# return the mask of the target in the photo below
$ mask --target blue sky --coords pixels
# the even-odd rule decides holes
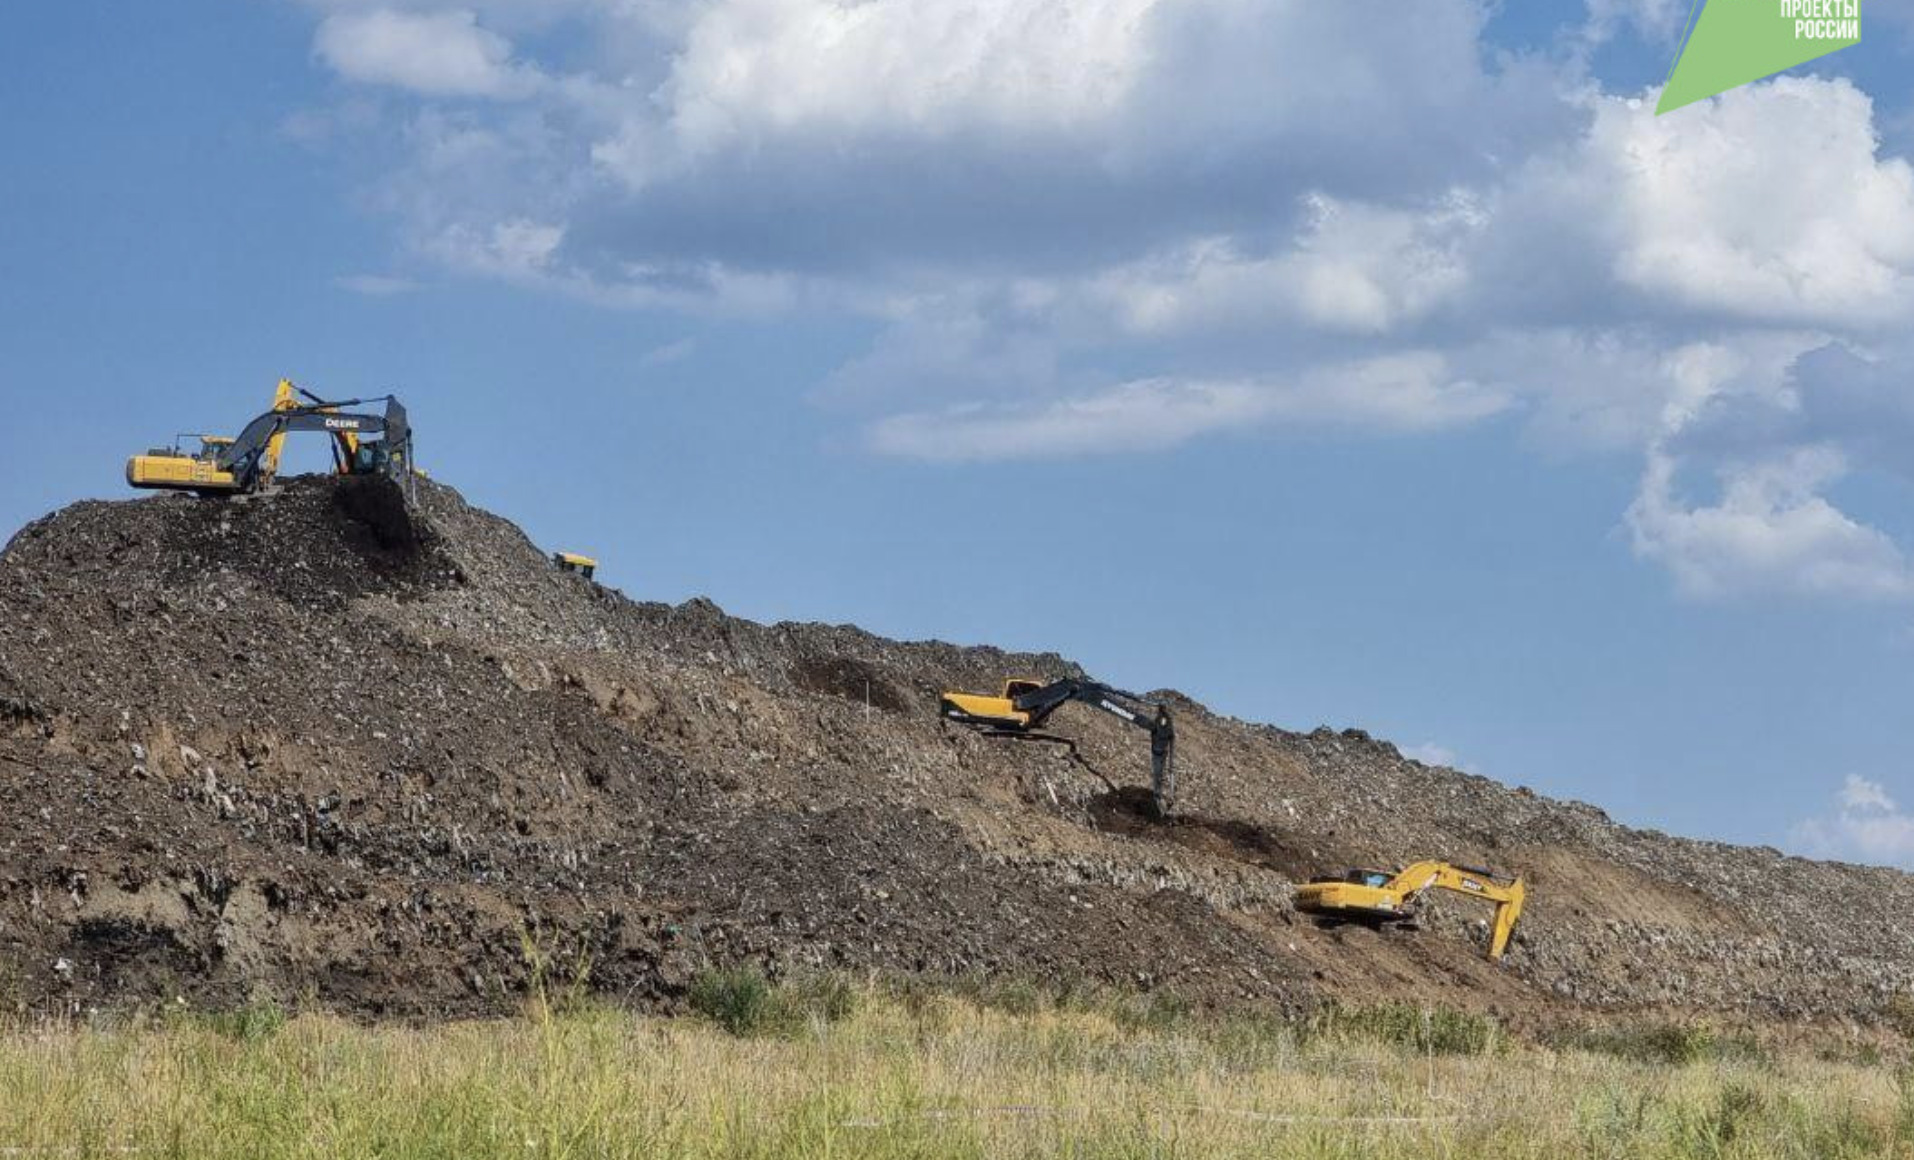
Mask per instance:
[[[1267,0],[978,0],[941,7],[803,0],[305,0],[131,5],[79,0],[9,9],[0,56],[0,385],[20,436],[0,464],[0,526],[84,497],[120,497],[123,456],[185,430],[233,428],[265,404],[282,373],[327,394],[402,393],[432,472],[550,546],[595,551],[609,581],[642,599],[709,597],[751,618],[850,621],[889,635],[1059,650],[1119,684],[1177,687],[1226,712],[1296,728],[1354,725],[1506,781],[1595,802],[1633,824],[1914,866],[1914,773],[1906,759],[1914,640],[1914,170],[1914,11],[1875,0],[1858,49],[1657,120],[1649,112],[1687,9],[1664,0],[1486,6],[1467,0],[1303,6]]]

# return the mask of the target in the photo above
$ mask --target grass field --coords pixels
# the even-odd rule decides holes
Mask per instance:
[[[1398,1007],[1334,1012],[1305,1023],[1189,1016],[1169,1004],[1066,1002],[1014,987],[956,995],[837,985],[777,990],[750,976],[713,976],[694,995],[703,1015],[661,1020],[597,1007],[536,1004],[524,1019],[421,1027],[363,1026],[320,1014],[286,1018],[270,1007],[224,1016],[176,1015],[114,1028],[39,1028],[0,1035],[0,1156],[333,1157],[1211,1157],[1617,1157],[1914,1158],[1914,1070],[1864,1051],[1843,1059],[1765,1051],[1749,1042],[1666,1026],[1588,1036],[1576,1047],[1513,1043],[1479,1017]]]

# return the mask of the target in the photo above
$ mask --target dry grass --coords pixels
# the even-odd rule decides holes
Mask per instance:
[[[1914,1157],[1914,1079],[1894,1068],[1753,1055],[1668,1063],[1459,1037],[1446,1049],[1395,1013],[1293,1027],[1269,1021],[1135,1018],[1133,1011],[1045,1007],[1017,1013],[958,997],[860,990],[854,1003],[831,1004],[757,1035],[733,1035],[708,1019],[663,1020],[592,1008],[557,1013],[542,1005],[523,1021],[369,1028],[325,1016],[176,1017],[143,1027],[17,1031],[0,1037],[0,1156],[336,1157],[1022,1157],[1332,1157],[1477,1158]]]

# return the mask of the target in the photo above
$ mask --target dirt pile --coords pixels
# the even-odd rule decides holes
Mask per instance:
[[[518,530],[436,485],[423,486],[413,520],[394,519],[393,496],[313,477],[247,503],[173,497],[75,505],[23,529],[0,556],[0,1002],[30,1008],[303,996],[365,1013],[474,1013],[514,1007],[525,983],[528,938],[611,994],[669,1003],[705,963],[1084,977],[1220,1002],[1412,995],[1534,1018],[1642,1008],[1865,1020],[1914,981],[1914,877],[1626,829],[1594,810],[1405,759],[1391,746],[1356,733],[1292,733],[1215,716],[1177,694],[1181,817],[1165,825],[1144,816],[1144,740],[1113,722],[1067,708],[1056,720],[1081,749],[994,742],[941,725],[933,710],[941,688],[990,688],[1006,674],[1072,674],[1062,658],[881,639],[848,627],[747,623],[699,600],[675,607],[635,602],[551,566]],[[1320,930],[1288,904],[1294,880],[1348,863],[1390,864],[1429,853],[1524,871],[1533,887],[1515,947],[1500,966],[1481,958],[1482,912],[1440,901],[1418,931]]]

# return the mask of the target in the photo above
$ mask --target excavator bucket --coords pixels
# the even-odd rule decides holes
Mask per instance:
[[[1522,880],[1518,878],[1506,889],[1507,897],[1498,902],[1492,928],[1489,956],[1492,960],[1501,959],[1511,938],[1525,901],[1526,890]]]

